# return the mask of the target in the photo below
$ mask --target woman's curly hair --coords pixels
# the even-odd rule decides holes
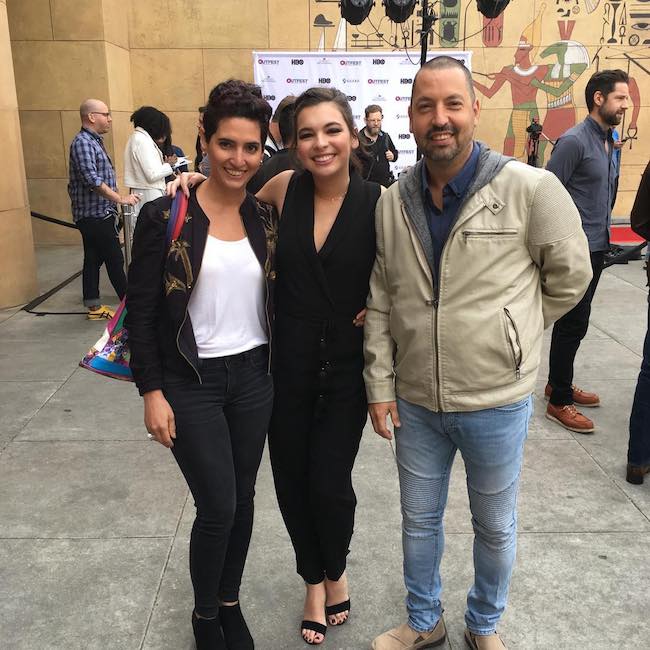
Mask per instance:
[[[259,86],[236,79],[231,79],[218,84],[210,92],[203,116],[203,126],[207,143],[217,129],[220,121],[225,118],[237,117],[249,119],[258,122],[260,126],[262,146],[267,138],[272,111],[271,107],[263,97]]]

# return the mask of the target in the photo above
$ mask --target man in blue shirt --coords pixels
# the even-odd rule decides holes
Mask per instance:
[[[546,417],[558,423],[566,429],[580,433],[593,433],[594,422],[577,411],[576,406],[595,407],[600,405],[598,394],[585,392],[573,385],[573,367],[576,354],[588,328],[592,300],[603,268],[604,258],[609,246],[609,230],[618,174],[616,166],[612,129],[621,122],[629,101],[628,76],[623,70],[604,70],[594,74],[587,83],[585,94],[589,114],[583,122],[570,129],[558,139],[547,166],[561,181],[571,196],[578,209],[589,244],[593,274],[592,280],[583,298],[575,307],[556,322],[553,329],[550,353],[548,382],[544,393],[549,399]]]
[[[116,227],[118,204],[136,204],[140,198],[136,195],[122,196],[118,193],[113,165],[105,149],[102,136],[109,131],[112,121],[111,114],[106,104],[96,99],[88,99],[80,105],[82,128],[70,144],[69,177],[68,192],[71,199],[73,220],[81,232],[84,249],[84,259],[82,279],[84,305],[89,308],[89,318],[110,316],[111,312],[101,304],[99,289],[99,273],[102,263],[106,265],[107,272],[118,297],[122,299],[126,291],[126,280],[123,257]]]

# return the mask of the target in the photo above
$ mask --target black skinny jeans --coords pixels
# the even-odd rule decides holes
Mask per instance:
[[[549,374],[548,381],[552,388],[550,403],[559,406],[573,404],[572,389],[575,358],[581,342],[587,332],[588,328],[592,302],[603,268],[605,252],[599,251],[590,253],[593,276],[588,288],[580,302],[553,325],[549,362]]]
[[[76,224],[82,236],[84,256],[82,279],[84,306],[94,306],[100,304],[99,277],[101,265],[105,264],[110,281],[119,299],[123,298],[126,292],[127,282],[124,267],[124,259],[120,245],[114,217],[108,217],[104,219],[88,218],[79,220]]]
[[[172,451],[193,495],[197,512],[190,539],[190,571],[195,597],[195,610],[200,616],[211,618],[218,614],[219,601],[237,601],[252,530],[254,489],[272,408],[273,388],[271,376],[267,373],[268,347],[262,346],[234,356],[200,360],[201,384],[170,374],[165,376],[164,394],[171,406],[175,416],[177,436]]]

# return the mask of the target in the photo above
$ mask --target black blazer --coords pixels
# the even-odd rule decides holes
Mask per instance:
[[[125,324],[127,328],[131,353],[130,365],[135,382],[141,395],[163,387],[165,369],[187,377],[189,381],[201,381],[198,369],[198,355],[191,322],[187,309],[190,297],[200,271],[210,222],[196,200],[196,191],[192,189],[184,225],[178,239],[173,242],[168,251],[165,239],[172,198],[162,197],[144,205],[139,214],[134,235],[126,301],[127,313]],[[277,236],[277,212],[248,193],[240,208],[243,224],[252,248],[264,271],[266,282],[266,303],[268,334],[272,336],[275,270],[275,248]]]

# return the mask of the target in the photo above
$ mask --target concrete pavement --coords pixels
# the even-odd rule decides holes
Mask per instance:
[[[0,648],[11,650],[61,649],[188,650],[194,647],[190,624],[192,601],[187,554],[193,502],[169,452],[146,439],[140,400],[133,385],[100,377],[79,368],[77,361],[102,332],[105,322],[88,322],[82,315],[34,316],[15,309],[0,313]],[[644,341],[647,290],[640,261],[605,271],[594,304],[591,327],[577,359],[575,383],[600,393],[603,407],[589,411],[598,426],[594,435],[572,434],[544,418],[543,380],[538,381],[521,485],[518,558],[507,612],[500,629],[510,650],[604,649],[631,650],[646,647],[650,636],[650,481],[635,487],[624,482],[629,414]],[[375,635],[404,621],[400,521],[397,476],[391,447],[367,428],[354,472],[359,505],[349,567],[353,615],[345,626],[329,629],[324,649],[366,649]],[[240,600],[259,650],[297,650],[305,647],[298,634],[304,588],[295,573],[291,546],[277,508],[268,460],[265,454],[257,486],[255,529]],[[464,597],[472,579],[472,533],[461,459],[456,460],[446,517],[446,548],[443,564],[445,618],[450,632],[447,648],[462,649]],[[47,290],[81,268],[82,252],[77,246],[38,250],[40,288]],[[81,311],[80,278],[37,308],[52,311]],[[103,277],[108,303],[116,300]]]

